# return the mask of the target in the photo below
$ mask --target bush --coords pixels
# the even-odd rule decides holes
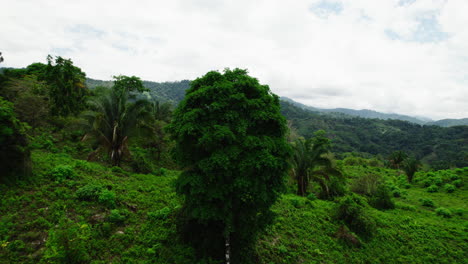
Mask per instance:
[[[317,199],[316,195],[313,193],[311,193],[307,195],[307,199],[311,201],[313,201]]]
[[[435,206],[433,201],[430,199],[423,199],[419,200],[421,201],[423,206],[429,207],[433,207]]]
[[[67,218],[62,218],[59,222],[59,224],[49,231],[44,258],[47,263],[88,263],[91,259],[88,253],[89,247],[90,229],[88,225],[84,224],[73,223],[72,221]]]
[[[453,209],[452,211],[455,215],[462,216],[463,216],[464,212],[464,209],[462,208],[455,208],[457,209]]]
[[[294,196],[289,196],[287,199],[291,205],[292,204],[294,207],[298,208],[301,208],[305,206],[307,201],[304,197]]]
[[[354,181],[351,187],[351,190],[356,193],[364,195],[369,195],[371,196],[377,192],[378,186],[382,184],[382,180],[381,176],[374,174],[367,174],[359,178]]]
[[[155,166],[152,161],[152,159],[149,155],[146,150],[142,148],[136,147],[137,148],[132,148],[132,157],[131,166],[134,172],[146,174],[151,173],[155,170]]]
[[[100,194],[103,189],[103,187],[102,185],[90,183],[80,188],[76,191],[76,196],[81,200],[86,200],[88,201],[97,200]]]
[[[458,188],[462,187],[463,185],[463,183],[461,179],[456,179],[458,180],[455,180],[451,183]]]
[[[125,174],[126,172],[121,168],[117,166],[115,166],[111,168],[111,171],[114,173],[118,173]]]
[[[375,224],[373,220],[365,213],[366,203],[364,199],[355,194],[351,194],[340,199],[338,207],[336,213],[336,218],[343,221],[352,231],[358,234],[365,236],[372,236],[375,229]]]
[[[158,210],[154,212],[148,212],[148,217],[152,220],[162,220],[167,219],[171,212],[172,212],[170,208],[167,207],[163,207],[165,208]]]
[[[444,185],[444,189],[447,193],[451,193],[455,191],[455,186],[451,184],[446,184]]]
[[[393,197],[401,197],[402,195],[402,194],[401,190],[397,187],[395,188],[390,192],[392,193]]]
[[[124,222],[127,217],[127,214],[128,212],[117,210],[119,209],[112,209],[108,217],[108,221],[113,223],[120,224]]]
[[[451,211],[445,208],[441,207],[435,210],[436,214],[445,218],[450,218],[452,215]]]
[[[433,193],[438,191],[438,187],[436,185],[432,185],[427,188],[426,189],[427,192]]]
[[[442,177],[438,176],[431,178],[432,183],[438,186],[441,186],[443,184],[443,180]]]
[[[51,170],[50,174],[53,179],[59,182],[62,182],[68,179],[71,179],[75,177],[77,175],[76,174],[73,169],[72,166],[68,165],[59,165],[57,166]]]
[[[102,190],[98,197],[98,201],[109,208],[115,208],[116,204],[116,196],[115,192],[105,189],[103,190]]]
[[[377,189],[375,194],[374,195],[370,197],[370,205],[375,208],[384,210],[387,209],[393,209],[395,208],[395,204],[393,200],[392,201],[392,196],[388,187],[383,184],[380,184]]]
[[[425,179],[421,181],[422,186],[425,187],[429,187],[432,183],[433,182],[429,179]]]

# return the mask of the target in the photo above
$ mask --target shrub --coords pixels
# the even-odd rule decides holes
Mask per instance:
[[[117,166],[113,166],[111,169],[112,172],[116,173],[120,173],[125,174],[125,171],[121,168]]]
[[[167,219],[167,218],[170,214],[172,212],[170,208],[166,207],[163,208],[154,212],[148,212],[148,217],[152,220],[161,220]]]
[[[311,193],[307,195],[307,199],[311,201],[313,201],[317,199],[316,195],[313,193]]]
[[[446,184],[444,185],[444,189],[447,193],[451,193],[455,191],[455,186],[451,184]]]
[[[423,206],[429,207],[433,207],[435,206],[433,201],[430,199],[423,199],[419,200],[421,201]]]
[[[127,214],[127,212],[118,210],[119,209],[112,209],[108,217],[108,221],[113,223],[120,224],[124,222],[126,218]]]
[[[458,180],[455,180],[451,183],[458,188],[462,187],[463,185],[463,183],[461,179],[456,179]]]
[[[401,197],[402,195],[402,194],[401,190],[397,187],[395,188],[390,192],[392,193],[393,197]]]
[[[370,198],[370,205],[378,209],[393,209],[395,208],[395,204],[391,196],[392,196],[388,187],[383,184],[380,184],[377,188],[376,193],[372,196]]]
[[[115,208],[116,204],[116,196],[115,192],[105,189],[103,190],[102,190],[98,197],[98,201],[109,208]]]
[[[443,184],[443,180],[442,177],[438,176],[431,178],[432,183],[438,186],[441,186]]]
[[[305,197],[291,196],[286,199],[295,207],[298,208],[304,207],[306,203],[306,199],[303,198]]]
[[[76,196],[81,200],[86,200],[88,201],[97,200],[100,194],[103,189],[103,187],[102,185],[90,183],[80,188],[76,191]]]
[[[44,258],[47,263],[87,263],[91,260],[88,252],[89,248],[90,228],[85,224],[81,225],[73,222],[67,218],[62,218],[59,222],[59,224],[49,231]]]
[[[421,183],[423,187],[427,187],[431,186],[432,182],[430,179],[425,179],[421,181]]]
[[[364,236],[371,236],[375,229],[375,224],[373,220],[367,215],[365,211],[366,203],[364,199],[355,194],[351,194],[340,199],[338,207],[336,213],[336,218],[343,221],[354,232]]]
[[[152,161],[152,160],[146,150],[138,147],[134,148],[132,148],[132,157],[131,166],[134,172],[147,174],[152,172],[155,171],[155,167]]]
[[[441,207],[435,210],[436,214],[445,218],[450,218],[452,215],[451,211],[445,208]]]
[[[342,225],[335,234],[335,235],[338,239],[342,241],[349,246],[356,247],[360,247],[362,243],[361,242],[358,237],[357,237],[351,232],[349,230],[346,226]]]
[[[457,209],[453,209],[452,211],[455,215],[462,216],[463,216],[464,212],[464,209],[462,208],[455,208]]]
[[[378,186],[381,185],[382,181],[381,177],[379,175],[373,174],[367,174],[359,178],[354,181],[351,187],[351,190],[356,193],[364,195],[372,195],[376,193],[377,191]]]
[[[426,187],[426,191],[431,193],[436,192],[438,191],[438,187],[436,185],[433,185],[429,186],[427,189]]]
[[[77,175],[76,174],[73,169],[72,166],[68,165],[59,165],[57,166],[51,170],[50,174],[53,179],[59,182],[62,182],[67,179],[71,179],[75,177]]]

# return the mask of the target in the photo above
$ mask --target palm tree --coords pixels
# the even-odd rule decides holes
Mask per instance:
[[[421,162],[415,158],[413,157],[409,157],[402,162],[403,166],[403,170],[404,170],[407,176],[408,182],[411,183],[413,179],[414,175],[418,170],[421,164]]]
[[[152,102],[148,104],[148,113],[151,117],[151,121],[146,123],[145,126],[150,133],[146,142],[145,146],[152,150],[156,156],[156,160],[160,161],[162,153],[166,147],[168,139],[166,138],[166,134],[164,130],[165,126],[170,122],[172,113],[172,105],[169,103],[162,103],[154,99]]]
[[[83,140],[91,136],[99,140],[99,147],[87,157],[90,159],[103,148],[107,150],[109,155],[112,166],[120,166],[121,161],[124,154],[129,152],[128,147],[128,138],[138,132],[139,128],[143,128],[142,123],[148,116],[146,108],[149,102],[145,100],[138,100],[133,103],[129,102],[130,94],[130,89],[122,89],[121,79],[126,76],[119,76],[120,79],[116,79],[114,86],[110,91],[90,101],[91,111],[84,114],[87,121],[88,132],[85,136]]]
[[[409,156],[404,152],[402,151],[396,151],[392,153],[389,158],[390,166],[395,169],[399,169],[404,160]]]
[[[293,172],[297,181],[298,186],[297,193],[298,195],[305,196],[307,192],[307,188],[311,180],[316,181],[321,187],[323,196],[329,197],[335,195],[335,190],[330,188],[332,184],[336,184],[336,180],[329,176],[341,176],[341,172],[335,168],[330,150],[331,146],[331,140],[325,137],[325,131],[321,130],[315,132],[313,138],[306,140],[300,139],[295,141],[294,148],[293,163],[294,167]]]

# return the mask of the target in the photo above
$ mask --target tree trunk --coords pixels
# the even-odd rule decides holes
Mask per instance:
[[[298,178],[298,188],[297,193],[298,195],[303,196],[305,195],[305,185],[304,187],[305,183],[304,182],[305,180],[303,175],[300,175]]]
[[[226,236],[225,240],[226,256],[225,254],[226,260],[226,264],[230,264],[231,251],[230,244],[230,234],[229,232]]]

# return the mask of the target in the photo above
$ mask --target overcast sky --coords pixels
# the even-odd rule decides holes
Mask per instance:
[[[227,67],[247,68],[252,76],[269,85],[273,92],[311,106],[326,108],[343,107],[430,117],[434,119],[468,117],[468,0],[309,0],[275,1],[236,0],[148,1],[108,1],[0,0],[2,12],[0,19],[0,49],[4,58],[3,67],[24,67],[33,62],[45,62],[47,54],[70,58],[92,78],[109,80],[114,74],[135,75],[150,81],[171,81],[196,78],[211,70],[221,70]]]

